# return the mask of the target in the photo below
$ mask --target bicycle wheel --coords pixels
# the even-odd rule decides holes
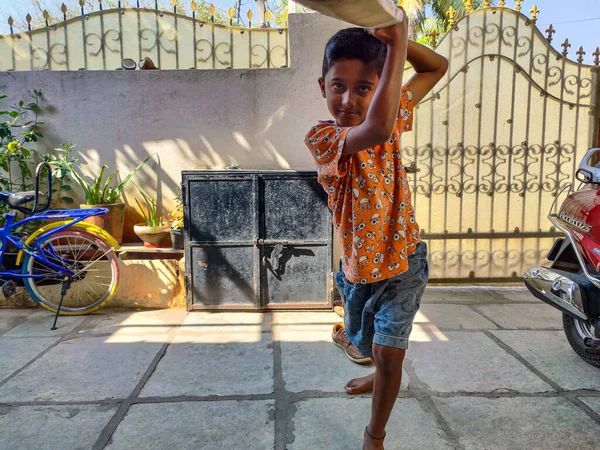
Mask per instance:
[[[119,276],[118,259],[113,249],[102,239],[85,231],[76,231],[67,229],[50,235],[40,243],[40,247],[47,260],[72,272],[70,287],[66,294],[61,307],[61,315],[80,315],[90,313],[100,308],[114,296]],[[24,282],[26,289],[34,300],[46,309],[56,312],[61,297],[62,283],[65,273],[54,268],[34,256],[27,254],[23,263],[22,274],[42,275],[42,278],[26,278]],[[39,257],[40,253],[36,246],[32,254]]]

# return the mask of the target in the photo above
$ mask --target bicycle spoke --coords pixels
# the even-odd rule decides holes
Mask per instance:
[[[85,268],[76,273],[75,272],[75,277],[76,276],[83,271],[95,264],[102,258],[108,254],[113,249],[109,250],[103,254],[97,259],[90,264]]]

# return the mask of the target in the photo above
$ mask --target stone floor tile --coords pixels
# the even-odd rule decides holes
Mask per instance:
[[[492,333],[514,350],[537,369],[565,390],[586,389],[600,390],[600,370],[584,361],[572,350],[563,331],[507,331],[499,330]]]
[[[225,337],[232,335],[248,334],[257,335],[256,340],[260,340],[261,333],[271,331],[271,315],[266,313],[246,312],[212,312],[194,311],[189,313],[177,331],[179,335],[192,335],[196,337],[203,335],[210,335],[212,340],[214,335],[220,334]]]
[[[538,304],[542,302],[535,297],[534,297],[526,287],[520,286],[494,286],[488,288],[491,294],[499,300],[505,302],[517,302],[536,303]]]
[[[191,395],[189,396],[266,394],[273,392],[273,365],[271,333],[258,334],[258,341],[255,334],[240,333],[238,338],[234,332],[226,335],[222,333],[207,333],[196,337],[188,334],[177,335],[174,339],[141,393],[141,397]],[[248,341],[243,340],[249,337]]]
[[[234,449],[253,450],[269,450],[273,448],[274,438],[273,401],[221,401],[219,402],[189,402],[138,404],[133,405],[114,433],[110,442],[106,449],[115,450],[145,449],[150,450],[177,449],[182,450],[230,450]]]
[[[33,449],[56,450],[87,450],[91,448],[104,428],[116,411],[118,405],[71,405],[67,406],[36,406],[0,407],[0,430],[2,430],[0,440],[0,450]]]
[[[488,289],[483,287],[469,287],[443,286],[430,286],[425,290],[422,302],[425,303],[457,303],[466,304],[489,303],[494,303],[498,301],[498,299],[492,295]]]
[[[479,305],[475,308],[501,326],[508,329],[562,329],[562,314],[554,308],[541,302],[538,304],[511,304]]]
[[[0,337],[0,381],[9,376],[17,370],[21,368],[38,355],[57,341],[59,337],[51,338],[10,338]]]
[[[347,358],[343,350],[334,345],[331,339],[331,325],[307,326],[285,326],[277,325],[274,329],[274,339],[281,343],[282,373],[286,390],[293,392],[309,391],[340,392],[345,392],[344,387],[348,381],[355,378],[366,376],[374,371],[374,365],[358,365]],[[408,389],[409,381],[408,375],[404,373],[401,387],[402,391]]]
[[[315,312],[276,312],[272,314],[273,318],[273,324],[284,325],[308,325],[329,324],[331,325],[344,320],[335,313],[331,311],[319,311]]]
[[[496,326],[466,305],[440,304],[422,304],[416,317],[414,323],[423,325],[432,324],[441,329],[454,330],[494,329],[498,328]]]
[[[597,413],[600,414],[600,397],[580,397],[578,398],[582,401],[593,410]]]
[[[21,323],[22,323],[31,315],[39,310],[39,308],[29,308],[27,309],[0,309],[0,335],[5,333]]]
[[[58,318],[57,326],[57,330],[51,330],[54,318],[54,314],[44,309],[41,309],[28,316],[26,321],[7,332],[3,336],[18,337],[51,337],[63,335],[70,333],[78,326],[86,320],[86,316],[62,316]]]
[[[80,334],[111,334],[118,333],[119,336],[136,336],[153,334],[158,335],[166,335],[174,328],[178,327],[183,321],[187,315],[187,311],[182,308],[172,308],[174,309],[133,311],[118,309],[102,309],[90,316],[80,331]]]
[[[83,337],[60,343],[0,388],[0,402],[29,401],[49,400],[54,401],[88,401],[127,397],[139,381],[161,347],[161,343],[145,343],[113,344],[107,343],[104,337]]]
[[[420,382],[425,383],[431,390],[439,392],[482,392],[505,391],[530,392],[550,391],[553,389],[489,338],[480,332],[455,332],[444,332],[442,338],[425,342],[414,342],[409,346],[406,363],[411,364]]]
[[[542,449],[547,450],[593,450],[598,448],[598,424],[564,398],[537,398],[533,397],[521,398],[500,398],[492,399],[469,397],[439,398],[433,397],[434,402],[452,430],[459,436],[460,442],[466,450]]]
[[[269,324],[271,321],[271,315],[267,313],[251,312],[216,312],[190,311],[181,325],[183,330],[196,327],[200,330],[203,328],[199,325],[207,325],[211,326],[224,325],[230,326],[241,325],[256,325]]]
[[[288,436],[288,442],[293,439],[287,446],[288,450],[322,449],[333,450],[362,449],[363,431],[370,417],[371,400],[364,398],[336,399],[306,399],[295,403],[297,409],[292,419],[293,436]],[[401,398],[397,400],[388,424],[385,445],[386,450],[417,449],[435,450],[440,449],[448,450],[452,448],[445,439],[445,433],[438,425],[433,415],[424,411],[416,399]]]

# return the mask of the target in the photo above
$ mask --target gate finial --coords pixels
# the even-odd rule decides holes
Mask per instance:
[[[521,11],[521,5],[523,0],[515,0],[515,10],[519,12]]]
[[[600,65],[600,47],[597,47],[596,51],[591,55],[595,56],[594,63],[596,66]]]
[[[568,38],[567,37],[562,45],[560,46],[564,48],[562,55],[566,57],[568,54],[568,48],[572,47],[568,40]]]
[[[537,16],[539,13],[539,11],[536,4],[534,4],[532,9],[530,10],[531,18],[531,22],[535,24],[537,21]]]
[[[463,0],[465,4],[467,14],[469,14],[473,12],[473,5],[472,0]]]
[[[547,35],[546,41],[547,39],[548,43],[551,43],[553,39],[553,35],[556,31],[554,29],[552,23],[546,31]]]
[[[583,57],[586,53],[581,45],[580,48],[576,53],[578,55],[578,59],[577,59],[579,63],[583,63]]]
[[[451,4],[446,14],[446,16],[447,16],[450,28],[451,28],[454,26],[457,15],[457,13],[453,6]]]
[[[490,0],[483,0],[482,6],[485,7],[489,7],[490,5]]]
[[[500,0],[499,5],[501,7],[505,7],[506,5],[506,1],[504,0]]]
[[[432,47],[436,47],[438,43],[437,42],[438,32],[435,28],[433,29],[432,29],[429,35],[431,39],[431,43],[430,41]]]

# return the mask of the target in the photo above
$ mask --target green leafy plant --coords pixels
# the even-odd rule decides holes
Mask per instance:
[[[184,225],[183,216],[183,202],[181,196],[179,196],[174,199],[175,203],[175,208],[171,211],[169,215],[171,220],[172,220],[171,225],[171,230],[179,230],[183,229]]]
[[[82,189],[84,193],[87,205],[102,205],[113,204],[117,202],[127,184],[131,179],[141,168],[151,158],[156,154],[152,154],[143,161],[132,171],[115,187],[111,186],[112,181],[119,175],[119,170],[115,170],[110,173],[104,181],[104,174],[108,166],[104,164],[97,175],[90,184],[79,174],[75,168],[71,165],[70,172],[74,179]]]
[[[71,154],[75,147],[74,145],[63,144],[60,148],[55,148],[56,155],[45,154],[42,159],[53,167],[52,180],[52,185],[53,198],[52,207],[56,207],[58,203],[74,204],[74,200],[72,196],[72,187],[70,183],[74,179],[72,178],[73,166],[78,162],[78,158],[73,158]]]
[[[29,91],[30,101],[27,105],[23,99],[6,110],[0,106],[0,116],[7,116],[0,120],[0,167],[4,172],[0,177],[0,190],[10,192],[26,191],[32,188],[32,168],[35,162],[35,150],[28,148],[30,143],[37,141],[44,136],[37,128],[44,123],[38,120],[39,110],[39,104],[43,99],[41,90]],[[34,230],[38,228],[41,222],[37,221],[31,221],[20,227],[16,228],[14,232],[24,237],[28,235]],[[4,215],[8,210],[8,204],[4,203],[0,205],[0,225],[5,222]],[[0,103],[8,97],[4,94],[0,94]]]
[[[145,193],[138,186],[134,184],[134,185],[142,197],[145,203],[146,207],[144,210],[138,199],[135,200],[139,210],[145,221],[148,227],[157,227],[162,226],[163,222],[163,216],[158,211],[156,200]]]
[[[30,92],[31,102],[27,104],[22,100],[15,104],[8,110],[0,110],[0,116],[8,116],[6,120],[0,121],[0,166],[7,176],[0,176],[0,189],[11,192],[24,191],[31,187],[32,172],[31,168],[35,151],[27,148],[29,144],[43,137],[37,128],[44,123],[38,120],[39,104],[42,99],[42,91],[35,90]],[[0,93],[0,100],[4,100],[7,96]]]

